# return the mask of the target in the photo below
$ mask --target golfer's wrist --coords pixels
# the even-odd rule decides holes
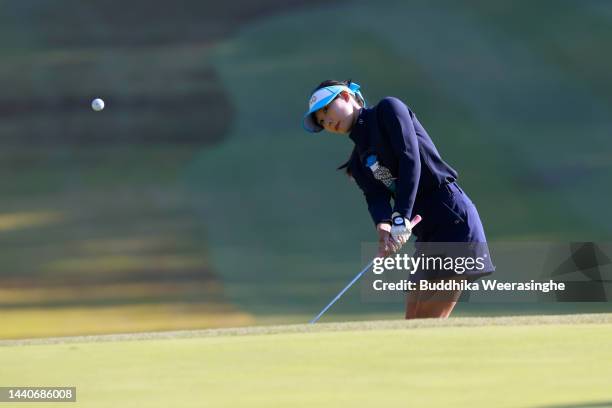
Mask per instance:
[[[407,218],[402,215],[398,212],[394,212],[391,217],[391,222],[393,226],[405,225],[409,224],[407,222]]]

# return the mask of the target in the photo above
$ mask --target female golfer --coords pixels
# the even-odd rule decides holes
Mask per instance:
[[[455,260],[455,265],[462,264],[461,268],[449,269],[434,261],[411,275],[411,280],[418,283],[423,279],[429,283],[448,282],[454,287],[459,287],[462,280],[472,281],[494,271],[486,243],[485,235],[476,207],[456,182],[458,173],[443,160],[431,139],[412,111],[399,99],[392,97],[383,98],[377,105],[367,107],[359,85],[350,81],[326,80],[311,93],[308,110],[303,119],[303,127],[310,132],[326,131],[346,135],[354,142],[354,148],[348,162],[342,166],[355,181],[363,192],[378,234],[379,249],[378,256],[387,256],[397,252],[413,232],[417,239],[415,256]],[[449,317],[461,293],[461,289],[437,290],[431,285],[424,289],[409,291],[406,304],[406,318]],[[417,215],[422,215],[422,221],[413,227],[410,222]],[[467,265],[468,257],[474,260]],[[457,281],[457,286],[450,281]]]

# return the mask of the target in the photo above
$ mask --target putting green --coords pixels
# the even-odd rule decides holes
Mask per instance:
[[[459,318],[446,321],[428,320],[408,322],[398,321],[290,326],[60,339],[0,342],[0,383],[4,386],[76,386],[78,402],[69,406],[106,407],[111,406],[176,407],[262,407],[279,406],[304,407],[371,406],[400,407],[535,407],[576,406],[611,401],[612,362],[612,314],[498,318]],[[21,403],[21,407],[38,404]]]

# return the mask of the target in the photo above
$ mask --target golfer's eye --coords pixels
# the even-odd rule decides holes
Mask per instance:
[[[323,108],[322,107],[321,112],[324,114],[326,114],[328,109],[327,106]],[[319,124],[322,125],[323,125],[324,121],[323,117],[322,119],[319,120]]]

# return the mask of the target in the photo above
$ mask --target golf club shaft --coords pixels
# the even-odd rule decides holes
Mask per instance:
[[[369,262],[369,264],[364,267],[364,269],[355,276],[344,289],[341,290],[338,294],[318,315],[313,318],[310,322],[312,324],[316,323],[320,318],[340,297],[365,273],[371,268],[376,257]],[[411,227],[416,226],[422,219],[421,215],[416,215],[411,222]]]
[[[353,279],[345,288],[340,291],[336,297],[320,312],[316,317],[311,320],[310,324],[316,323],[325,312],[344,294],[360,277],[372,267],[374,260],[373,258],[368,265],[360,272]]]

